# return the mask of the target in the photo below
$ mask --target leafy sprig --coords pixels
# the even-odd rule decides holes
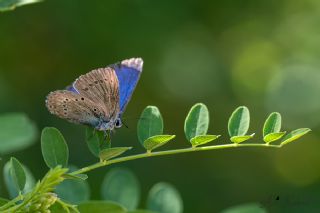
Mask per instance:
[[[285,132],[280,132],[281,126],[281,115],[275,112],[270,114],[265,123],[263,129],[263,139],[264,143],[243,143],[254,137],[255,133],[247,135],[250,124],[250,115],[249,110],[246,106],[241,106],[234,110],[231,115],[228,122],[228,130],[231,143],[219,145],[203,146],[208,143],[219,138],[220,134],[207,134],[209,126],[209,110],[204,104],[198,103],[191,108],[185,120],[184,126],[184,130],[186,138],[190,143],[192,147],[172,150],[168,150],[155,152],[153,150],[162,146],[174,139],[176,135],[163,135],[164,123],[160,112],[158,108],[154,106],[147,106],[143,111],[139,120],[137,130],[138,138],[142,146],[146,149],[146,153],[121,157],[117,156],[131,149],[131,147],[116,147],[103,149],[100,152],[108,153],[107,158],[100,158],[101,161],[71,173],[72,175],[85,173],[97,168],[107,166],[113,164],[136,159],[150,157],[190,152],[209,150],[242,147],[264,147],[279,148],[288,143],[296,140],[311,131],[308,127],[295,130],[285,136]],[[103,138],[98,135],[102,133],[96,133],[95,137],[102,139],[98,142],[92,143],[88,141],[89,148],[97,151],[103,142]],[[279,144],[273,144],[279,139],[284,138]]]
[[[69,170],[58,165],[56,168],[50,169],[48,173],[44,177],[44,178],[35,185],[32,191],[24,194],[21,193],[25,186],[25,175],[22,175],[24,172],[23,168],[19,161],[15,159],[11,159],[11,173],[14,181],[16,185],[20,192],[18,196],[0,207],[0,211],[4,213],[8,213],[15,212],[19,213],[30,212],[44,212],[48,211],[51,206],[57,202],[61,205],[66,212],[75,211],[73,212],[78,212],[77,208],[73,205],[65,202],[59,199],[55,193],[53,193],[55,187],[59,184],[65,179],[63,175]]]
[[[147,106],[143,111],[139,120],[137,128],[137,133],[139,142],[146,150],[144,153],[120,157],[133,147],[111,147],[111,141],[101,132],[88,128],[86,132],[86,139],[89,150],[100,160],[96,163],[79,169],[68,170],[68,162],[69,150],[66,141],[58,129],[51,127],[44,128],[41,135],[41,148],[43,157],[45,162],[50,169],[46,176],[32,188],[29,183],[31,179],[26,167],[13,157],[5,167],[5,172],[8,181],[6,181],[9,187],[15,187],[13,194],[18,194],[13,200],[9,201],[1,200],[5,204],[0,207],[0,211],[9,212],[32,211],[36,210],[44,212],[49,209],[53,212],[58,212],[63,210],[66,212],[91,212],[95,209],[99,209],[105,211],[112,209],[119,212],[127,213],[137,207],[137,201],[130,200],[130,202],[114,197],[113,192],[106,190],[103,198],[123,203],[127,208],[118,205],[109,201],[91,201],[79,204],[78,209],[73,205],[69,204],[58,197],[54,192],[55,190],[61,194],[66,192],[59,189],[58,184],[67,179],[79,182],[73,187],[86,187],[82,183],[89,177],[85,174],[92,170],[109,165],[142,158],[208,150],[232,148],[245,147],[259,147],[280,148],[287,144],[296,140],[311,131],[309,128],[301,128],[286,134],[286,131],[281,131],[281,115],[276,112],[271,113],[266,120],[263,127],[263,143],[249,143],[248,141],[254,137],[255,133],[247,134],[250,126],[250,116],[249,109],[244,106],[239,107],[232,112],[228,122],[228,130],[230,141],[224,144],[214,145],[207,145],[208,143],[218,139],[221,134],[208,134],[209,122],[209,110],[204,104],[198,103],[193,106],[188,113],[184,123],[184,132],[186,138],[189,143],[189,147],[178,149],[158,151],[153,151],[163,146],[174,139],[176,135],[168,134],[164,134],[164,124],[162,116],[159,109],[154,106]],[[168,208],[161,205],[158,198],[164,198],[167,192],[172,196],[177,197],[176,204],[179,209],[179,199],[176,194],[174,189],[167,184],[161,184],[150,191],[152,199],[148,199],[147,203],[150,210],[156,210]],[[105,177],[109,183],[120,178],[115,179],[112,175]],[[131,174],[122,172],[122,178]],[[103,187],[107,187],[107,183],[105,181]],[[29,189],[26,191],[27,185],[29,185]],[[282,138],[282,142],[277,142]]]

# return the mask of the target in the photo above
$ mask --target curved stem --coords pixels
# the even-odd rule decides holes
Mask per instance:
[[[7,203],[3,205],[0,207],[0,211],[6,210],[7,209],[11,206],[16,204],[16,202],[23,200],[23,197],[20,193],[17,197],[12,200],[11,200]]]
[[[70,173],[71,175],[75,175],[85,173],[98,168],[117,163],[133,160],[142,158],[153,157],[158,156],[175,154],[191,152],[200,151],[219,149],[231,148],[242,147],[262,147],[279,148],[282,146],[281,145],[259,144],[226,144],[222,145],[207,146],[199,147],[195,147],[180,149],[170,150],[155,152],[148,152],[140,154],[116,158],[111,160],[103,161],[99,162]]]

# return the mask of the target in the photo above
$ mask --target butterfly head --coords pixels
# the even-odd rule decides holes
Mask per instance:
[[[119,116],[115,119],[107,121],[101,120],[95,128],[100,131],[112,130],[116,128],[121,128],[122,126],[122,122],[120,117]]]

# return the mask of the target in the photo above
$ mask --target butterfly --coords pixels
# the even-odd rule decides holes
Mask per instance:
[[[59,90],[49,93],[46,99],[46,106],[51,113],[70,122],[90,126],[97,130],[106,132],[115,128],[120,128],[122,124],[121,118],[136,86],[141,74],[143,65],[143,60],[140,58],[131,58],[108,66],[104,68],[100,68],[93,70],[86,74],[82,75],[73,82],[71,86],[69,86],[64,90]]]

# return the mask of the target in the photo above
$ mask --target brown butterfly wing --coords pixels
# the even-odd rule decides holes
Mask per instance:
[[[117,77],[113,68],[108,67],[106,68],[101,68],[93,70],[86,74],[81,76],[74,82],[73,87],[77,91],[83,96],[90,99],[94,103],[104,108],[104,113],[108,119],[115,119],[119,112],[119,85]]]
[[[56,115],[59,117],[67,120],[74,123],[94,126],[98,125],[101,117],[105,117],[104,110],[101,106],[94,103],[94,102],[83,95],[77,94],[73,92],[65,90],[59,90],[50,93],[47,97],[46,106],[51,113]]]

